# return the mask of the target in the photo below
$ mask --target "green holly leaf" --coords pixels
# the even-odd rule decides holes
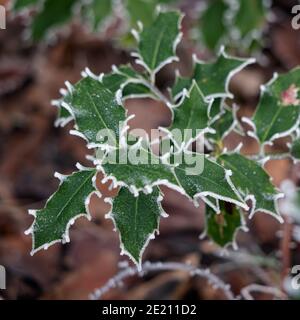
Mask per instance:
[[[52,105],[53,105],[58,108],[58,110],[57,117],[55,122],[55,126],[58,127],[58,126],[63,127],[69,123],[70,122],[74,120],[74,118],[70,111],[70,107],[69,106],[72,100],[73,86],[67,81],[65,82],[67,89],[63,88],[59,89],[62,96],[63,97],[57,100],[52,100]]]
[[[142,75],[138,73],[128,65],[122,65],[117,67],[113,67],[112,73],[106,74],[102,77],[101,81],[106,88],[115,93],[119,90],[121,90],[123,99],[130,98],[138,98],[145,97],[156,98],[149,88],[145,84],[145,80]]]
[[[183,94],[184,90],[188,89],[194,79],[203,93],[206,99],[217,98],[233,98],[232,92],[230,94],[229,87],[230,81],[234,75],[244,68],[248,65],[254,63],[256,59],[243,59],[229,56],[225,53],[224,48],[221,48],[220,52],[216,61],[207,63],[208,62],[201,61],[194,57],[194,72],[192,78],[185,78],[177,75],[177,78],[172,92],[173,98],[178,99]]]
[[[180,76],[179,72],[177,72],[174,85],[173,86],[171,90],[172,96],[175,101],[179,100],[184,94],[188,91],[192,84],[192,80],[191,78],[183,77]]]
[[[224,106],[226,106],[224,99],[225,98],[215,98],[217,99],[213,99],[213,101],[210,106],[209,113],[209,118],[213,120],[214,119],[219,117],[222,112],[223,114]]]
[[[228,4],[221,0],[214,0],[209,2],[208,6],[200,18],[200,24],[199,28],[203,38],[204,43],[209,49],[214,50],[218,47],[222,38],[227,32],[227,28],[224,19],[225,14],[228,9]]]
[[[83,9],[83,15],[87,17],[87,21],[92,25],[92,29],[94,30],[98,30],[112,13],[113,11],[113,1],[111,0],[92,0],[92,1],[86,4]]]
[[[148,72],[153,76],[163,67],[167,64],[178,59],[176,55],[176,48],[181,38],[181,33],[179,32],[182,15],[176,11],[171,11],[169,12],[160,12],[153,23],[149,27],[145,27],[138,35],[139,41],[139,46],[138,44],[139,51],[137,55],[138,59],[137,62],[143,65]]]
[[[291,146],[290,152],[292,157],[296,160],[300,160],[300,139],[298,139],[294,141],[293,142]]]
[[[208,131],[208,125],[209,119],[208,115],[209,109],[209,103],[205,101],[203,94],[199,88],[196,82],[194,81],[187,95],[184,99],[179,105],[172,109],[173,117],[173,122],[171,126],[168,130],[173,131],[171,130],[178,129],[183,133],[184,133],[186,129],[193,130],[189,136],[185,135],[184,140],[187,146],[192,141],[193,141],[201,134]]]
[[[127,188],[121,188],[117,196],[112,201],[112,207],[111,211],[107,216],[112,219],[119,233],[122,252],[126,254],[140,267],[143,253],[150,240],[154,238],[156,232],[158,233],[160,217],[163,212],[160,202],[162,197],[158,188],[153,189],[151,194],[140,193],[136,198]]]
[[[252,202],[252,209],[250,215],[251,218],[255,212],[260,211],[270,214],[277,218],[278,220],[282,220],[279,213],[277,201],[282,195],[277,192],[277,191],[270,181],[270,178],[263,168],[258,163],[239,154],[224,154],[219,157],[219,162],[227,169],[232,171],[232,175],[231,178],[233,183],[244,198],[244,201],[251,200]]]
[[[244,201],[241,198],[239,193],[231,181],[230,172],[226,170],[215,162],[205,157],[203,159],[203,172],[200,174],[187,174],[188,166],[184,164],[177,166],[174,171],[178,184],[184,191],[184,193],[193,199],[200,198],[205,201],[205,197],[209,196],[216,199],[234,203],[248,210],[248,208]],[[193,155],[198,158],[204,155],[195,154]]]
[[[299,93],[300,85],[300,68],[296,68],[288,73],[281,75],[275,75],[271,82],[261,88],[262,90],[259,104],[255,113],[252,119],[255,132],[251,133],[263,144],[269,143],[274,140],[281,137],[287,136],[299,126],[300,97]]]
[[[122,97],[125,101],[125,99],[140,98],[147,98],[158,99],[158,97],[154,95],[154,93],[146,86],[142,84],[138,83],[135,83],[131,82],[133,83],[128,83],[123,89],[122,93]]]
[[[257,0],[250,1],[246,0],[238,0],[239,7],[234,20],[234,25],[238,30],[242,38],[249,36],[253,37],[253,33],[262,29],[264,24],[266,20],[266,6],[264,2],[265,1]]]
[[[199,21],[199,30],[201,35],[201,39],[208,48],[215,51],[221,43],[222,43],[229,47],[239,51],[243,50],[250,51],[256,48],[259,43],[264,25],[267,21],[268,4],[266,4],[266,1],[256,0],[251,1],[245,0],[234,1],[218,0],[211,0],[201,14]]]
[[[137,23],[138,21],[142,22],[142,23],[144,27],[148,27],[152,24],[155,19],[155,9],[158,1],[156,0],[127,0],[127,4],[126,8],[129,14],[132,26],[137,27]]]
[[[248,65],[254,63],[256,59],[245,59],[233,57],[230,56],[225,53],[224,48],[221,48],[220,52],[216,61],[208,63],[195,59],[195,63],[194,78],[204,94],[208,98],[215,98],[226,97],[233,98],[233,95],[230,93],[229,88],[230,81],[234,75],[240,71]]]
[[[221,247],[225,247],[231,244],[235,247],[236,245],[236,236],[239,229],[244,228],[244,222],[240,210],[235,206],[231,205],[227,203],[221,202],[220,205],[220,210],[217,214],[212,208],[206,205],[206,215],[205,213],[206,221],[206,228],[205,233],[210,239]]]
[[[45,36],[49,29],[61,25],[72,18],[74,5],[79,1],[77,0],[66,0],[62,1],[52,0],[45,0],[42,7],[41,11],[35,16],[32,24],[31,31],[33,40],[36,41],[41,40]]]
[[[186,152],[175,154],[173,162],[165,160],[164,162],[157,156],[143,148],[136,150],[133,147],[134,152],[138,152],[138,159],[134,161],[132,156],[129,161],[123,157],[122,158],[117,154],[112,157],[103,159],[102,161],[96,160],[97,168],[105,174],[104,182],[112,179],[114,187],[121,186],[127,186],[136,196],[142,191],[150,193],[154,186],[165,185],[185,195],[191,200],[197,201],[197,199],[209,196],[213,198],[223,200],[234,203],[247,209],[248,208],[233,185],[230,178],[230,172],[225,170],[222,166],[208,159],[203,154]],[[127,148],[123,154],[129,154]]]
[[[39,0],[15,0],[13,4],[13,9],[14,11],[18,11],[27,7],[33,6],[34,5],[41,1]]]
[[[66,96],[66,100],[63,105],[69,112],[75,120],[77,131],[73,132],[87,140],[90,147],[101,146],[98,135],[99,131],[106,129],[112,131],[110,144],[115,143],[117,146],[120,135],[120,123],[125,124],[126,120],[125,109],[121,106],[117,100],[116,95],[109,90],[105,88],[101,82],[90,77],[86,77],[76,84],[72,89],[70,95]]]
[[[166,4],[177,1],[175,0],[127,0],[126,3],[126,8],[129,15],[130,20],[133,27],[138,27],[138,22],[142,23],[143,27],[149,27],[154,21],[156,17],[156,9],[158,5]]]
[[[146,192],[150,192],[153,186],[159,185],[163,182],[169,182],[175,185],[177,184],[176,180],[172,171],[174,167],[162,163],[159,157],[152,153],[147,149],[142,147],[137,149],[135,147],[131,148],[123,148],[110,153],[101,161],[102,156],[97,155],[97,160],[100,159],[101,164],[98,164],[98,170],[105,172],[106,178],[102,181],[105,182],[111,178],[114,178],[114,187],[121,186],[126,186],[137,196],[139,192],[143,191]],[[133,160],[133,156],[137,156],[137,160]]]
[[[210,127],[216,132],[214,133],[208,133],[206,134],[206,138],[215,142],[222,141],[234,128],[236,124],[236,120],[234,114],[234,110],[230,109],[229,107],[225,107],[221,112],[210,125]]]
[[[51,30],[66,23],[73,18],[75,12],[81,13],[83,20],[85,20],[92,25],[93,30],[97,30],[112,13],[113,5],[112,0],[92,0],[86,3],[80,0],[66,0],[62,1],[58,0],[16,0],[12,9],[17,12],[28,7],[35,7],[37,12],[33,19],[33,22],[31,26],[31,33],[33,40],[37,41],[42,39]]]
[[[46,249],[51,245],[57,242],[69,242],[69,228],[79,216],[85,216],[90,219],[88,208],[89,200],[92,193],[96,191],[94,183],[94,178],[97,170],[84,168],[80,168],[81,171],[76,172],[69,176],[56,175],[62,181],[57,191],[47,202],[44,208],[40,210],[32,211],[31,212],[35,217],[34,223],[27,233],[32,233],[33,241],[33,245],[32,254],[42,249]]]
[[[121,93],[123,100],[130,98],[139,98],[148,97],[154,99],[158,99],[145,84],[145,80],[142,74],[137,73],[130,65],[122,65],[118,67],[114,66],[112,72],[98,76],[94,74],[88,69],[83,72],[84,78],[87,80],[78,83],[75,88],[83,86],[83,83],[94,83],[101,82],[105,88],[110,91],[116,96],[118,91]],[[58,116],[56,122],[56,126],[64,126],[72,120],[74,119],[70,111],[70,107],[72,104],[73,94],[71,86],[68,84],[69,89],[67,90],[63,89],[64,93],[63,99],[53,101],[53,104],[59,108]],[[95,94],[98,89],[93,89]]]

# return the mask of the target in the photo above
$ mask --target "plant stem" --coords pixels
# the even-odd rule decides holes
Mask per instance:
[[[168,107],[170,107],[172,106],[172,102],[164,95],[160,92],[156,86],[145,79],[141,79],[141,84],[145,85],[147,87],[153,92],[155,96],[165,103]]]
[[[235,298],[234,293],[230,290],[230,286],[226,284],[219,278],[210,272],[209,269],[201,269],[188,264],[181,263],[175,262],[168,262],[164,263],[160,262],[153,263],[149,262],[145,262],[140,270],[138,267],[129,267],[119,273],[114,277],[109,280],[104,286],[94,291],[95,292],[89,296],[93,300],[98,300],[105,294],[113,288],[114,288],[121,284],[126,278],[137,275],[139,276],[143,276],[147,273],[152,272],[162,271],[179,270],[187,272],[193,276],[199,276],[207,279],[210,284],[215,288],[219,288],[223,291],[225,295],[228,300],[234,300]]]
[[[288,153],[267,153],[263,155],[263,156],[255,154],[247,155],[245,156],[248,157],[251,159],[259,161],[259,160],[263,160],[263,159],[268,157],[271,160],[280,160],[291,157],[292,156]]]
[[[254,292],[258,292],[265,293],[271,295],[272,295],[275,297],[284,299],[286,298],[284,293],[280,290],[279,289],[274,287],[266,286],[255,284],[251,284],[241,290],[241,294],[244,299],[247,300],[254,300],[254,298],[251,293]]]

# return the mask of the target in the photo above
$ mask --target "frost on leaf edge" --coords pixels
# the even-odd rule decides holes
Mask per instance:
[[[65,233],[63,234],[61,239],[57,239],[50,242],[51,243],[46,243],[39,247],[35,249],[34,231],[34,227],[36,220],[36,212],[42,209],[29,209],[28,214],[33,216],[34,220],[30,227],[23,233],[26,235],[31,235],[32,239],[32,248],[30,254],[32,256],[43,249],[46,250],[51,246],[57,243],[65,244],[70,242],[70,238],[69,233],[71,227],[79,217],[86,217],[90,222],[92,218],[89,208],[90,200],[95,193],[99,198],[103,198],[101,194],[96,186],[96,181],[97,173],[96,169],[92,168],[88,168],[83,166],[79,163],[77,163],[76,166],[79,171],[75,171],[69,175],[63,175],[57,172],[54,175],[54,177],[60,180],[59,186],[64,182],[64,180],[73,174],[82,171],[95,171],[95,174],[92,179],[92,183],[95,190],[89,194],[85,201],[85,209],[86,213],[81,213],[77,215],[69,221],[66,227]],[[58,189],[48,198],[44,207],[46,207],[48,203],[59,190],[58,186]]]

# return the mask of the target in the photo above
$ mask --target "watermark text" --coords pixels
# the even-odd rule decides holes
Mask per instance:
[[[299,5],[295,5],[292,9],[292,14],[295,15],[292,20],[292,28],[296,30],[299,30],[300,28],[300,3]]]
[[[0,29],[6,29],[6,10],[4,6],[0,5]]]
[[[5,290],[6,288],[6,272],[5,268],[1,265],[0,266],[0,290]]]

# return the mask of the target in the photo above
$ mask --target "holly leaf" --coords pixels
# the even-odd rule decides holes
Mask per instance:
[[[187,131],[184,130],[191,130],[191,134],[187,135],[184,135],[184,141],[187,146],[192,140],[194,140],[208,128],[209,117],[208,116],[209,107],[209,103],[205,101],[203,94],[199,88],[196,82],[194,81],[187,95],[184,99],[181,104],[172,109],[173,117],[173,121],[171,126],[168,130],[172,131],[172,130],[176,129],[180,130],[183,134]]]
[[[127,65],[121,65],[117,67],[115,65],[111,73],[105,74],[98,76],[94,74],[87,68],[83,73],[86,80],[78,83],[75,87],[75,92],[77,87],[82,87],[84,83],[94,83],[101,82],[105,88],[110,91],[116,96],[119,91],[123,100],[131,98],[139,98],[148,97],[154,99],[158,99],[145,84],[145,80],[142,75],[136,72],[131,66]],[[72,89],[69,85],[69,90],[65,92],[63,99],[58,100],[54,101],[54,104],[59,107],[58,116],[56,122],[56,126],[63,126],[73,119],[72,113],[70,113],[70,107],[68,107],[72,105],[73,94]],[[98,89],[93,89],[95,94]]]
[[[198,174],[193,174],[193,168],[192,170],[192,174],[189,174],[190,166],[184,163],[175,167],[174,172],[179,185],[184,191],[184,192],[189,198],[194,199],[200,198],[205,201],[207,196],[220,200],[222,200],[236,204],[246,209],[248,209],[247,205],[245,204],[231,180],[231,172],[226,170],[215,162],[205,157],[203,159],[203,164],[201,166],[200,160],[201,155],[197,154],[192,155],[197,159],[199,167],[202,166],[203,171]]]
[[[158,188],[154,188],[151,194],[140,193],[136,198],[127,188],[121,188],[117,196],[112,201],[112,208],[108,216],[113,220],[120,237],[121,247],[122,252],[126,254],[140,267],[141,265],[143,253],[150,240],[154,238],[156,232],[158,233],[160,217],[163,212],[160,201],[161,201],[162,197]]]
[[[206,99],[219,98],[233,98],[232,94],[229,90],[229,85],[233,76],[248,65],[254,63],[256,59],[245,59],[233,57],[226,54],[223,47],[222,47],[216,61],[207,63],[208,62],[201,61],[194,57],[194,69],[193,76],[190,78],[181,77],[177,75],[177,78],[172,92],[173,98],[178,99],[183,94],[184,90],[188,89],[194,79],[203,93]]]
[[[62,176],[57,174],[56,176],[60,178],[61,183],[58,189],[48,201],[43,209],[30,212],[35,216],[34,223],[27,233],[32,233],[33,243],[32,254],[33,254],[42,249],[46,249],[51,245],[58,242],[69,242],[69,228],[79,216],[85,216],[89,219],[91,218],[89,214],[88,207],[90,196],[96,189],[94,183],[94,178],[97,170],[84,168],[80,171],[76,172],[69,176]]]
[[[192,84],[192,78],[182,77],[180,76],[179,72],[177,72],[174,85],[173,86],[171,90],[172,96],[175,101],[179,100],[184,94],[187,90],[188,91]]]
[[[250,1],[246,0],[239,0],[239,7],[234,19],[234,24],[236,28],[237,28],[239,32],[241,37],[243,38],[250,35],[253,37],[250,33],[254,33],[255,30],[260,31],[262,28],[266,20],[266,6],[264,2],[265,1],[257,0]]]
[[[199,23],[199,27],[201,35],[201,39],[208,48],[215,51],[221,43],[225,44],[230,47],[238,50],[245,49],[254,49],[259,40],[259,36],[261,36],[263,27],[267,20],[266,16],[268,5],[265,1],[257,0],[250,1],[246,0],[241,0],[234,2],[230,2],[223,0],[211,0],[201,15]]]
[[[269,143],[274,140],[281,137],[287,136],[299,126],[300,97],[299,93],[300,85],[300,68],[296,68],[288,73],[281,75],[275,75],[271,82],[262,87],[260,101],[256,111],[252,119],[255,132],[251,133],[258,139],[261,144]]]
[[[215,98],[210,105],[209,112],[209,117],[211,120],[212,121],[217,118],[222,114],[224,109],[226,105],[225,103],[225,99],[223,98]]]
[[[60,25],[71,19],[73,12],[74,5],[79,1],[77,0],[66,0],[62,1],[52,0],[45,0],[41,10],[34,18],[31,29],[31,34],[34,41],[40,40],[45,36],[49,29]]]
[[[224,20],[224,16],[228,8],[228,4],[221,0],[214,0],[210,1],[206,9],[200,18],[200,24],[199,28],[203,38],[205,44],[210,50],[215,50],[219,44],[222,38],[227,32],[227,28]]]
[[[232,175],[231,178],[233,183],[244,198],[244,201],[251,200],[252,202],[252,209],[250,215],[251,218],[255,212],[260,211],[270,214],[277,218],[278,220],[282,220],[279,213],[277,201],[282,195],[277,192],[277,191],[270,181],[270,178],[263,168],[258,163],[239,154],[224,154],[219,157],[219,162],[227,169],[232,171]]]
[[[215,132],[213,133],[208,133],[206,134],[206,138],[215,142],[221,141],[234,129],[236,122],[234,114],[233,115],[234,110],[232,110],[228,107],[225,107],[217,117],[216,115],[216,120],[211,123],[210,126]]]
[[[158,100],[158,97],[154,95],[154,93],[146,86],[142,84],[138,83],[130,82],[132,83],[129,83],[125,86],[124,87],[122,91],[122,97],[125,101],[127,99],[138,98],[150,98]]]
[[[244,59],[230,56],[226,54],[223,47],[222,47],[216,61],[208,63],[195,59],[195,63],[194,78],[197,82],[198,85],[204,94],[206,98],[215,98],[226,97],[233,98],[232,94],[229,90],[229,85],[231,80],[233,76],[244,68],[248,65],[254,63],[256,59]]]
[[[121,90],[123,99],[132,98],[138,98],[145,97],[156,98],[151,91],[145,84],[145,80],[142,75],[138,73],[128,65],[122,65],[117,67],[113,67],[112,73],[106,74],[102,77],[101,81],[106,88],[115,93],[119,90]]]
[[[141,22],[144,27],[149,27],[154,21],[156,17],[156,9],[158,5],[166,4],[177,1],[175,0],[127,0],[126,3],[126,8],[130,18],[131,24],[134,28],[138,26],[138,22]]]
[[[98,163],[97,169],[105,173],[106,177],[103,181],[104,182],[112,178],[114,182],[114,187],[121,186],[126,186],[137,196],[141,191],[150,192],[154,186],[158,185],[164,182],[167,183],[169,182],[175,185],[177,184],[176,180],[172,171],[173,167],[170,165],[165,164],[161,162],[160,158],[145,148],[125,148],[127,147],[121,149],[112,151]],[[97,161],[103,157],[101,156],[97,156]]]
[[[295,160],[300,160],[300,139],[298,139],[294,141],[293,142],[291,146],[290,152],[292,156]]]
[[[126,158],[115,155],[109,159],[105,158],[99,163],[96,159],[97,169],[103,172],[106,176],[102,182],[112,179],[114,187],[123,186],[128,187],[136,196],[142,191],[150,193],[154,186],[165,185],[185,195],[191,200],[197,201],[201,197],[205,202],[205,197],[209,196],[213,198],[234,203],[247,209],[248,208],[233,185],[230,178],[230,172],[226,170],[220,165],[208,159],[203,154],[186,152],[181,154],[179,153],[174,156],[175,161],[172,163],[162,159],[145,149],[137,149],[138,157],[133,161],[132,154],[129,162]],[[123,154],[129,154],[128,150],[124,150]]]
[[[116,98],[116,95],[106,88],[101,82],[90,77],[86,77],[74,86],[63,105],[69,112],[75,120],[77,131],[73,133],[86,139],[91,147],[101,146],[98,135],[99,131],[106,129],[108,134],[110,134],[110,143],[115,143],[117,146],[120,135],[120,122],[125,125],[126,119],[125,110],[119,103]]]
[[[112,0],[92,0],[91,2],[87,3],[85,7],[83,9],[83,14],[88,17],[87,21],[92,25],[93,30],[96,30],[100,28],[104,23],[111,14],[112,14],[113,10],[113,5]]]
[[[155,19],[155,9],[158,1],[156,0],[127,0],[126,8],[129,14],[132,26],[137,27],[137,23],[138,21],[142,22],[142,23],[144,27],[148,27],[152,24]]]
[[[242,215],[239,209],[235,206],[220,202],[220,210],[217,214],[212,208],[206,205],[206,212],[205,216],[206,220],[206,228],[205,233],[210,239],[221,247],[225,247],[231,244],[235,246],[236,242],[236,237],[238,230],[244,227]]]
[[[176,11],[171,11],[169,12],[160,12],[153,23],[149,27],[145,27],[139,34],[138,54],[136,55],[138,58],[137,62],[143,65],[148,72],[153,76],[164,66],[178,59],[176,55],[176,48],[181,38],[181,34],[179,31],[182,17],[180,13]]]

